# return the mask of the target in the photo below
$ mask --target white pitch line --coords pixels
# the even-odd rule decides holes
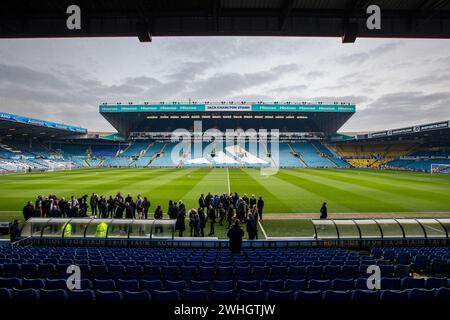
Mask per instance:
[[[265,238],[266,239],[268,239],[267,235],[263,227],[262,226],[261,222],[258,220],[258,223],[261,230],[262,231]]]
[[[232,192],[231,191],[230,184],[229,169],[227,167],[227,175],[228,189],[228,193]]]

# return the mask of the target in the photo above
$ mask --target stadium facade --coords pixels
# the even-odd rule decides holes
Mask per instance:
[[[355,105],[347,103],[266,102],[203,102],[190,101],[186,102],[164,102],[136,104],[130,103],[100,104],[99,113],[116,129],[118,133],[103,133],[89,132],[84,128],[14,115],[0,112],[0,170],[4,172],[95,167],[245,167],[348,168],[353,167],[430,171],[433,165],[439,165],[436,171],[450,174],[450,125],[448,121],[350,136],[336,133],[356,111]],[[186,134],[191,136],[188,140],[184,138]]]

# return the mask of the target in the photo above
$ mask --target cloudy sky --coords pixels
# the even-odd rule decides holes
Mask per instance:
[[[358,39],[355,44],[341,44],[340,39],[218,37],[214,38],[154,38],[152,43],[139,43],[136,38],[92,39],[0,40],[0,111],[82,126],[94,131],[113,131],[112,127],[98,114],[98,105],[102,102],[185,101],[189,98],[199,101],[243,100],[250,101],[336,101],[351,102],[357,104],[357,112],[340,131],[349,132],[386,129],[450,119],[450,40],[370,40]]]

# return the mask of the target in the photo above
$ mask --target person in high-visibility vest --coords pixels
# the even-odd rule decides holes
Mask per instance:
[[[63,236],[63,238],[67,238],[71,236],[72,230],[72,226],[68,223],[67,223],[62,226]]]
[[[102,222],[103,223],[98,224],[96,230],[96,237],[101,238],[106,238],[108,226],[106,223]]]

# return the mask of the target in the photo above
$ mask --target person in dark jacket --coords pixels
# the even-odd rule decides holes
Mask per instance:
[[[206,207],[206,201],[204,197],[204,193],[203,195],[202,193],[198,201],[199,208],[202,208],[204,210]]]
[[[134,219],[135,217],[133,208],[130,204],[130,203],[127,202],[125,205],[125,218],[128,219]]]
[[[257,204],[257,200],[254,194],[253,193],[249,201],[249,208],[253,209],[253,207]]]
[[[244,235],[244,231],[241,229],[240,224],[240,220],[236,219],[234,224],[229,230],[227,234],[229,238],[230,248],[233,254],[234,253],[241,253],[242,241]]]
[[[213,206],[214,205],[210,205],[208,209],[208,219],[210,222],[210,231],[209,236],[211,236],[215,234],[214,223],[215,225],[216,219],[216,212]]]
[[[247,229],[249,240],[253,240],[257,239],[257,234],[258,230],[257,229],[258,217],[258,213],[256,207],[255,205],[252,211],[247,222]]]
[[[185,230],[185,212],[183,211],[177,210],[178,213],[176,221],[175,229],[179,231],[179,237],[183,237],[183,233]]]
[[[111,196],[109,196],[109,199],[107,201],[107,208],[108,212],[107,213],[107,217],[109,217],[113,218],[114,214],[114,209],[115,201],[113,197]]]
[[[98,200],[99,202],[98,196],[96,194],[92,193],[90,200],[90,203],[92,216],[97,216],[98,214],[97,210],[98,204]]]
[[[199,236],[204,237],[204,229],[206,226],[206,218],[203,207],[202,209],[201,207],[198,208],[199,224]]]
[[[118,219],[122,219],[123,218],[123,214],[124,208],[122,203],[118,203],[115,208],[114,217],[114,218]]]
[[[230,203],[230,205],[228,207],[226,215],[227,216],[227,220],[228,224],[227,229],[231,229],[230,228],[232,224],[232,220],[234,216],[234,208],[233,204]]]
[[[33,217],[34,209],[34,207],[31,201],[30,200],[24,208],[23,207],[23,212],[24,220],[26,221],[32,217]]]
[[[163,212],[161,206],[162,205],[158,205],[154,213],[154,218],[155,220],[159,220],[163,219]],[[162,233],[163,231],[163,230],[162,226],[158,223],[155,228],[155,234]],[[145,213],[145,207],[144,209],[144,215]]]
[[[20,237],[20,227],[19,229],[20,220],[16,219],[15,219],[13,223],[10,226],[10,231],[9,229],[10,235],[10,241],[13,242],[17,241]]]
[[[103,219],[108,217],[108,204],[106,198],[101,195],[98,203],[99,213]]]
[[[259,216],[259,220],[262,220],[263,211],[264,207],[264,202],[261,196],[260,196],[257,202],[257,207]]]
[[[320,219],[327,219],[328,214],[327,207],[327,203],[325,202],[324,201],[320,210]]]
[[[144,197],[143,201],[142,202],[142,206],[144,210],[145,219],[149,218],[148,217],[149,208],[151,207],[151,203],[150,202],[147,198],[148,197]]]

